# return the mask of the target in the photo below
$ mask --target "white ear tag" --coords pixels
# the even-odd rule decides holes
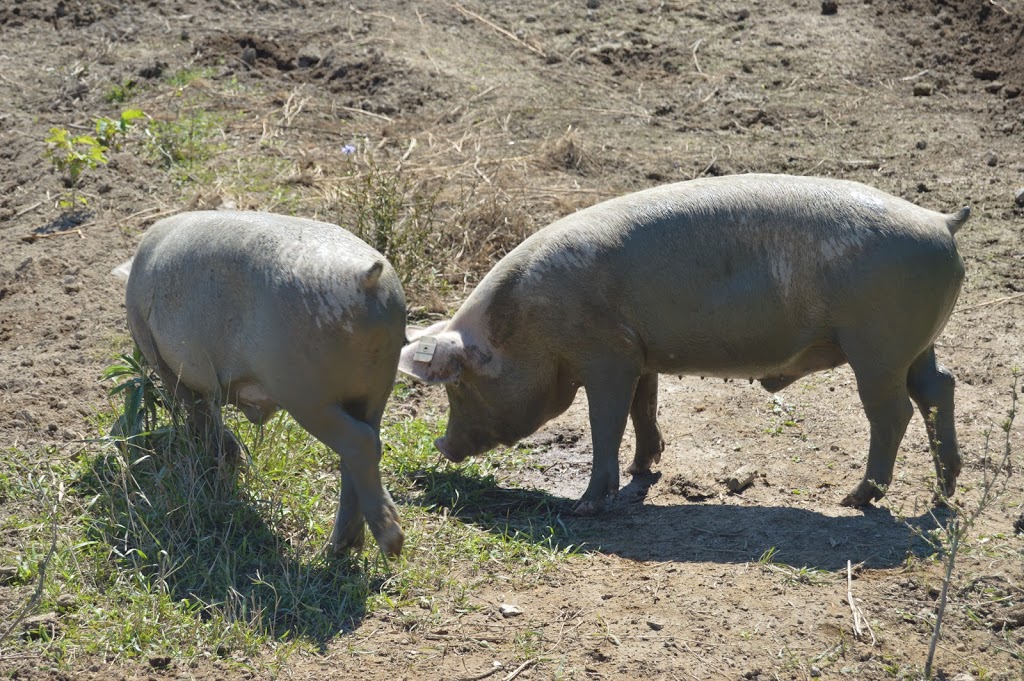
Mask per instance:
[[[427,336],[417,339],[417,344],[416,351],[413,357],[413,361],[429,363],[432,359],[437,345],[437,338]]]

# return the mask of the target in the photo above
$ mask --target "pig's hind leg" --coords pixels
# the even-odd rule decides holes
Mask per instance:
[[[373,426],[354,417],[340,404],[329,404],[315,407],[288,409],[297,422],[312,435],[339,454],[341,462],[342,485],[335,525],[327,549],[329,554],[337,556],[360,543],[362,538],[362,517],[364,517],[382,551],[387,555],[396,556],[401,552],[404,536],[400,527],[397,509],[382,484],[379,471],[381,447],[378,431]]]
[[[949,371],[937,363],[933,346],[930,347],[914,360],[908,373],[907,386],[911,397],[925,420],[930,446],[937,472],[938,479],[942,485],[942,495],[948,498],[954,494],[958,475],[962,465],[954,422],[954,395],[955,379]]]
[[[658,374],[642,374],[637,384],[630,410],[630,414],[636,437],[636,446],[634,460],[626,471],[631,475],[639,475],[650,474],[652,465],[660,461],[665,445],[657,420]]]
[[[907,386],[907,364],[900,366],[895,361],[885,362],[886,353],[879,350],[877,344],[859,337],[840,341],[855,375],[859,394],[870,425],[870,442],[865,477],[840,503],[845,506],[864,506],[883,497],[891,481],[898,449],[913,413]]]
[[[217,395],[206,395],[183,383],[178,374],[164,359],[153,337],[145,323],[130,316],[129,320],[132,334],[143,355],[159,376],[165,389],[171,393],[175,402],[186,414],[186,427],[191,435],[199,439],[206,451],[212,455],[220,478],[225,482],[233,481],[241,458],[242,446],[234,435],[224,425]]]

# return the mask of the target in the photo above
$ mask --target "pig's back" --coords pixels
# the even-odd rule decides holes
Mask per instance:
[[[542,301],[546,311],[530,310],[531,315],[550,313],[550,323],[580,315],[582,310],[607,310],[640,333],[648,353],[667,372],[684,357],[701,357],[695,369],[714,373],[717,367],[762,374],[791,355],[795,348],[828,340],[839,326],[864,323],[865,314],[915,317],[937,335],[958,293],[964,270],[944,216],[858,183],[824,179],[766,175],[747,175],[697,180],[654,188],[601,203],[559,220],[526,240],[507,260],[524,298]],[[736,368],[736,357],[751,358],[752,366]]]

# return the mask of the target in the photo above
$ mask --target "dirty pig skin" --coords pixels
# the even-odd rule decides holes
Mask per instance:
[[[935,360],[934,343],[954,307],[965,272],[953,236],[969,218],[969,207],[945,216],[859,183],[822,178],[752,174],[701,179],[653,188],[606,201],[561,219],[532,235],[506,256],[484,278],[451,320],[434,324],[403,349],[399,369],[426,383],[445,384],[450,407],[447,431],[435,446],[455,463],[525,437],[568,408],[581,386],[587,393],[593,448],[592,475],[576,512],[594,512],[620,487],[618,453],[628,417],[633,421],[637,442],[629,474],[645,474],[659,461],[665,446],[656,418],[658,374],[693,375],[756,379],[772,393],[811,373],[850,363],[871,429],[866,474],[841,503],[857,507],[881,498],[892,478],[897,451],[916,404],[925,419],[944,493],[952,495],[961,465],[954,424],[954,377]]]
[[[394,381],[405,330],[406,304],[398,276],[383,255],[337,225],[273,214],[254,212],[202,211],[179,214],[155,223],[144,235],[130,269],[125,300],[129,326],[136,344],[186,411],[194,431],[214,442],[230,469],[238,459],[239,444],[224,427],[220,406],[233,403],[254,423],[264,423],[279,409],[287,410],[304,429],[339,454],[342,483],[339,505],[327,552],[337,554],[363,543],[365,519],[383,552],[396,556],[404,545],[397,510],[381,481],[379,426]]]

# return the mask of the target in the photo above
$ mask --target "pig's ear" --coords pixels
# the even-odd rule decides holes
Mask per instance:
[[[436,325],[426,330],[424,334],[418,335],[407,345],[402,350],[398,368],[402,373],[420,381],[431,384],[442,384],[456,382],[460,377],[467,358],[465,347],[461,336],[453,332],[433,333]]]
[[[428,327],[413,325],[406,325],[405,334],[406,344],[411,342],[422,336],[429,335],[438,335],[450,322],[446,320],[432,324]]]

